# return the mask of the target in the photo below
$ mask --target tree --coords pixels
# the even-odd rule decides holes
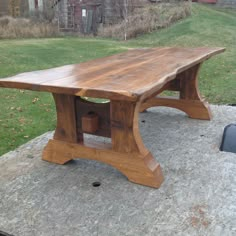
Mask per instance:
[[[127,40],[127,32],[128,18],[130,14],[134,11],[135,5],[134,7],[134,2],[131,0],[117,0],[116,3],[116,8],[118,9],[120,17],[124,22],[124,40]]]

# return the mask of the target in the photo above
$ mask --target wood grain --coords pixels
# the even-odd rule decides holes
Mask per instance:
[[[114,151],[111,146],[96,142],[97,143],[88,143],[76,144],[55,140],[50,140],[43,152],[43,160],[50,160],[55,163],[63,162],[63,157],[67,157],[68,159],[79,158],[84,158],[99,161],[110,165],[117,169],[127,177],[131,181],[135,183],[156,188],[159,188],[164,179],[161,169],[160,164],[156,162],[152,155],[148,152],[145,156],[137,153],[126,153]]]
[[[80,103],[82,100],[69,95],[54,95],[56,105],[57,109],[58,119],[56,131],[53,139],[49,141],[43,152],[43,160],[59,164],[63,164],[75,158],[85,158],[100,161],[111,165],[116,168],[126,176],[132,182],[152,187],[158,188],[164,180],[160,165],[154,158],[150,152],[146,149],[142,141],[139,131],[138,118],[140,106],[140,102],[115,101],[111,101],[110,104],[100,104],[103,105],[111,105],[110,119],[109,124],[110,122],[111,137],[112,141],[111,145],[97,142],[93,143],[83,140],[83,133],[77,133],[78,129],[78,116],[82,121],[82,132],[83,130],[83,109],[77,109],[75,104],[76,100],[79,104],[88,105],[86,111],[92,108],[98,109],[98,104],[91,106],[91,103],[87,102]],[[91,122],[86,119],[84,127],[86,132],[89,131],[93,132],[89,129],[94,126],[86,122]]]
[[[56,107],[57,115],[57,126],[55,131],[54,138],[55,139],[71,142],[75,143],[83,140],[83,135],[77,133],[76,122],[75,101],[76,97],[75,96],[59,94],[53,94],[54,99]]]
[[[206,47],[198,48],[167,48],[134,49],[124,53],[75,65],[70,65],[51,69],[20,74],[9,78],[0,79],[0,87],[4,87],[26,89],[38,91],[46,91],[54,93],[58,93],[71,95],[104,98],[116,100],[127,100],[134,101],[147,98],[163,87],[167,82],[173,80],[177,74],[202,62],[212,56],[219,53],[223,52],[225,48],[210,48]]]
[[[113,149],[119,152],[135,152],[140,153],[145,156],[148,152],[148,151],[145,147],[140,136],[138,121],[139,110],[140,108],[140,103],[136,103],[124,101],[111,101],[111,133]]]
[[[190,118],[197,119],[206,120],[210,120],[212,116],[211,113],[208,103],[200,101],[194,100],[186,100],[177,98],[169,97],[158,97],[158,96],[148,100],[142,104],[142,106],[140,110],[141,112],[151,107],[160,106],[162,106],[174,108],[178,109],[186,113]]]
[[[198,64],[182,72],[176,76],[175,80],[168,83],[159,91],[155,94],[158,94],[164,90],[170,90],[179,91],[179,98],[163,97],[152,97],[145,100],[142,104],[140,108],[140,113],[147,109],[151,107],[158,106],[165,106],[175,108],[181,110],[186,113],[187,113],[190,118],[208,120],[212,119],[212,115],[208,103],[201,98],[200,93],[198,87],[198,75],[201,64]]]
[[[43,160],[59,164],[63,164],[74,158],[85,158],[100,161],[111,165],[123,173],[130,181],[152,187],[158,188],[163,181],[163,177],[160,165],[146,148],[143,143],[139,131],[138,118],[139,112],[153,106],[169,106],[185,111],[191,118],[210,119],[211,115],[207,104],[200,96],[197,82],[199,69],[202,62],[212,56],[224,51],[224,48],[156,48],[154,49],[136,49],[120,54],[75,65],[71,65],[40,71],[25,73],[4,79],[0,79],[0,87],[16,88],[52,92],[55,101],[57,113],[57,125],[53,139],[49,141],[43,152]],[[95,143],[87,142],[83,137],[83,132],[111,138],[111,144]],[[165,90],[179,91],[180,97],[176,99],[155,97]],[[104,98],[110,99],[110,103],[104,104],[97,104],[85,101],[80,96]]]
[[[82,116],[82,131],[86,133],[96,134],[94,133],[97,131],[99,127],[99,118],[97,114],[93,112],[90,112],[86,114],[87,115]]]
[[[71,143],[75,143],[83,141],[83,134],[79,132],[77,132],[76,115],[75,108],[75,96],[69,95],[57,94],[53,94],[54,99],[56,107],[57,115],[57,124],[54,135],[54,139],[57,140],[65,141]],[[57,155],[50,155],[52,156],[47,155],[43,155],[42,159],[51,162],[60,164],[64,164],[72,159],[67,156],[69,155],[62,155],[61,153],[57,153]]]
[[[76,97],[76,116],[77,128],[78,132],[83,133],[91,133],[98,136],[109,137],[111,137],[110,113],[110,103],[96,103],[84,100],[79,97]],[[82,118],[92,111],[98,115],[98,126],[95,132],[89,132],[89,129],[85,130],[82,126]]]

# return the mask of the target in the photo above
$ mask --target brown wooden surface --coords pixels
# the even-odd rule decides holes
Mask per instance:
[[[69,159],[78,158],[78,157],[83,158],[100,161],[108,164],[119,170],[122,173],[131,181],[135,183],[152,187],[159,188],[164,179],[161,168],[159,163],[157,163],[151,154],[147,152],[147,155],[141,155],[135,152],[133,153],[127,153],[117,152],[112,150],[111,146],[101,143],[92,143],[74,144],[56,140],[49,140],[49,142],[45,148],[43,154],[43,159],[54,163],[63,164],[64,158],[65,156]]]
[[[57,125],[53,139],[49,141],[43,152],[43,160],[59,164],[63,164],[74,158],[85,158],[100,161],[111,165],[123,173],[130,181],[152,187],[158,188],[163,181],[163,177],[160,165],[153,157],[143,144],[139,131],[138,118],[139,112],[153,106],[170,106],[185,111],[191,118],[210,119],[210,111],[206,103],[201,98],[198,90],[197,77],[201,63],[211,56],[224,51],[224,48],[199,48],[195,49],[163,48],[155,49],[139,49],[77,65],[71,65],[53,69],[22,74],[9,78],[0,80],[0,86],[6,87],[46,91],[53,92],[57,113]],[[111,144],[105,144],[97,142],[92,143],[83,138],[83,133],[90,133],[111,138]],[[98,104],[85,101],[80,96],[102,97],[110,99],[110,103],[104,104]],[[163,98],[155,97],[164,90],[170,90],[179,91],[180,97],[176,99]]]
[[[110,103],[96,103],[84,100],[79,97],[76,97],[76,114],[77,130],[80,132],[88,133],[93,134],[99,136],[107,137],[111,137],[110,116]],[[87,116],[87,114],[92,112],[98,115],[98,126],[96,131],[94,132],[89,132],[89,129],[85,130],[82,126],[82,118]]]
[[[161,90],[157,91],[155,95],[159,94],[164,90],[179,91],[179,98],[165,97],[150,97],[143,101],[140,108],[140,113],[147,109],[151,107],[158,106],[165,106],[175,108],[181,110],[187,114],[191,118],[197,119],[210,120],[212,116],[208,103],[201,98],[200,93],[198,89],[198,75],[201,64],[198,64],[178,74],[175,79],[167,83]]]
[[[97,114],[93,112],[90,112],[86,114],[87,115],[82,116],[82,131],[86,133],[96,134],[94,133],[97,131],[99,127],[99,118]]]
[[[140,136],[139,129],[138,119],[140,103],[129,102],[123,101],[111,101],[111,128],[112,146],[115,151],[122,152],[127,152],[125,153],[134,152],[140,153],[145,156],[149,151],[145,148]]]
[[[176,75],[189,68],[203,61],[216,54],[223,52],[225,48],[173,48],[165,47],[167,48],[134,49],[124,53],[79,64],[64,66],[47,70],[37,71],[20,74],[6,79],[0,79],[0,87],[5,87],[25,89],[40,91],[46,91],[55,93],[68,94],[78,96],[98,97],[116,100],[130,100],[134,101],[145,98],[152,95],[161,88],[169,81],[174,79]]]
[[[78,133],[76,127],[77,126],[76,121],[75,100],[75,96],[69,95],[57,94],[53,94],[54,99],[56,107],[57,115],[57,125],[54,136],[54,139],[75,143],[79,141],[83,140],[83,135]]]
[[[88,105],[88,110],[95,108],[97,109],[97,106],[93,106],[88,102],[76,99],[76,96],[70,95],[54,95],[57,111],[57,125],[53,139],[49,141],[43,152],[43,160],[59,164],[63,164],[75,158],[85,158],[100,161],[111,165],[124,174],[130,181],[152,187],[158,188],[164,180],[160,165],[154,158],[150,152],[146,149],[142,141],[139,131],[138,120],[138,116],[141,102],[112,101],[108,104],[96,104],[99,105],[103,105],[102,110],[106,105],[111,105],[111,111],[109,116],[111,127],[111,144],[106,144],[98,142],[92,143],[85,139],[83,139],[83,133],[78,131],[78,119],[82,119],[82,132],[83,130],[83,116],[84,111],[80,105]],[[90,131],[91,124],[86,123],[85,132]],[[82,103],[76,105],[75,104],[76,100]]]

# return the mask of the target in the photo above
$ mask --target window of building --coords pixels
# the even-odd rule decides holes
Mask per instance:
[[[86,9],[82,9],[82,17],[86,17],[87,15],[87,10]]]

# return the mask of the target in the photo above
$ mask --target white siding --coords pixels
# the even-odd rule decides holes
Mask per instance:
[[[43,0],[38,0],[38,3],[39,11],[43,11]]]
[[[28,0],[29,6],[29,10],[31,11],[35,11],[35,0]],[[43,0],[38,0],[38,9],[39,11],[43,11]]]
[[[35,4],[34,0],[28,0],[29,8],[30,11],[34,11],[35,9]]]

